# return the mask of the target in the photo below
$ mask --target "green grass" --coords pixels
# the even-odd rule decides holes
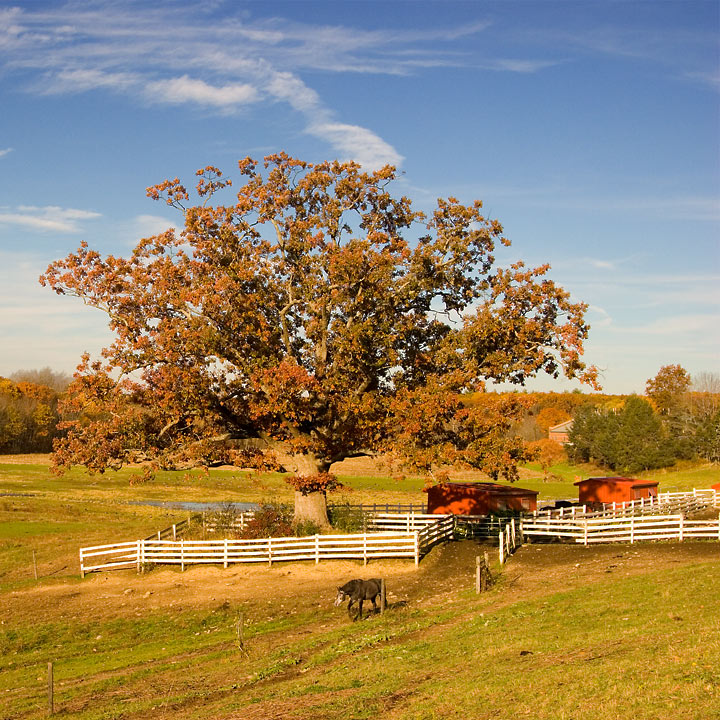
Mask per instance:
[[[557,593],[550,584],[542,597],[518,598],[509,579],[481,597],[461,587],[432,603],[393,608],[386,614],[353,625],[338,610],[325,606],[288,611],[281,608],[282,597],[255,607],[245,630],[245,652],[237,647],[235,625],[241,606],[184,610],[166,606],[141,612],[136,601],[110,600],[112,618],[90,613],[68,617],[63,607],[43,607],[34,623],[0,618],[0,719],[44,718],[46,663],[55,662],[56,704],[64,716],[83,720],[150,717],[221,718],[257,704],[257,716],[285,716],[299,720],[386,717],[396,720],[428,720],[451,717],[610,720],[615,718],[705,720],[720,717],[720,625],[717,620],[717,588],[720,583],[720,561],[658,570],[637,577],[601,576],[585,586]],[[182,517],[173,511],[127,504],[131,500],[248,500],[291,495],[279,474],[258,476],[221,469],[203,473],[160,473],[155,481],[144,485],[128,485],[130,470],[92,477],[77,469],[60,479],[53,478],[44,464],[0,464],[0,492],[16,494],[0,497],[0,601],[22,591],[40,603],[43,589],[61,583],[70,592],[82,591],[77,556],[79,546],[144,537]],[[355,476],[342,479],[355,490],[339,497],[355,502],[381,496],[404,502],[421,502],[421,481]],[[662,490],[706,487],[718,480],[718,467],[703,466],[656,473]],[[520,481],[550,497],[573,497],[574,474],[585,477],[597,471],[565,465],[556,468],[561,481],[544,483],[540,477]],[[41,579],[33,580],[33,550]],[[152,588],[152,571],[141,582]]]
[[[37,718],[42,716],[45,668],[54,660],[57,707],[77,719],[143,717],[154,708],[186,718],[219,718],[252,705],[289,702],[289,718],[359,719],[383,716],[401,719],[531,717],[537,720],[610,720],[615,718],[705,720],[720,717],[720,632],[717,620],[716,588],[720,580],[720,563],[703,563],[631,578],[620,578],[493,608],[505,591],[502,587],[483,597],[462,590],[436,607],[395,609],[358,624],[339,622],[329,609],[253,624],[245,631],[246,654],[235,645],[236,609],[178,613],[155,611],[147,617],[95,622],[62,621],[19,628],[3,628],[0,634],[0,694],[11,701],[0,712],[2,718]],[[312,627],[312,634],[297,636],[304,627]]]
[[[24,581],[33,576],[33,550],[40,576],[66,576],[76,573],[78,547],[145,537],[186,517],[187,512],[130,504],[150,500],[181,501],[255,501],[272,500],[292,502],[292,491],[279,473],[260,474],[221,468],[207,472],[161,471],[151,482],[130,485],[129,479],[138,471],[131,469],[92,475],[77,467],[59,478],[52,475],[45,462],[18,464],[0,461],[0,533],[0,583]],[[340,476],[347,489],[329,497],[336,502],[425,503],[426,497],[421,491],[425,480],[411,477],[401,480],[380,476]],[[538,491],[540,505],[553,499],[578,497],[574,478],[604,473],[596,468],[571,466],[564,462],[551,469],[557,478],[545,483],[538,468],[531,465],[525,469],[531,474],[520,481],[521,486]],[[660,490],[683,490],[706,487],[720,479],[719,466],[703,465],[645,474],[660,481]]]

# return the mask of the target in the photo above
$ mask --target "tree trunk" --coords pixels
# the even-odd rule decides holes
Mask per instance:
[[[309,493],[305,495],[299,491],[295,491],[294,523],[312,522],[321,528],[325,528],[330,525],[327,513],[326,493],[319,491]]]
[[[322,528],[330,527],[327,511],[326,493],[324,491],[310,492],[305,494],[295,491],[294,518],[295,523],[311,522]],[[294,455],[292,459],[297,476],[312,476],[329,471],[330,463],[312,454]]]

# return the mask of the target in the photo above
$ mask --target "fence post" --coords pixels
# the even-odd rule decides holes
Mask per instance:
[[[141,540],[136,541],[136,570],[138,574],[140,573],[141,561]]]
[[[634,532],[635,516],[631,514],[630,519],[631,520],[630,527],[630,541],[632,545],[634,542]]]
[[[48,711],[50,715],[53,715],[55,711],[54,702],[54,677],[53,662],[48,662],[47,683],[48,705]]]
[[[682,542],[684,533],[683,532],[683,526],[684,516],[681,514],[679,517],[679,541]]]
[[[228,540],[226,537],[224,540],[224,568],[226,569],[228,566]]]
[[[419,556],[420,552],[419,539],[419,532],[417,529],[414,533],[414,552],[415,568],[417,569],[419,565]]]
[[[386,589],[385,580],[381,578],[380,585],[380,613],[383,614],[386,608]]]
[[[79,553],[81,578],[84,578],[85,573],[84,568],[83,550],[84,549],[80,548]],[[719,521],[719,525],[720,527],[720,523]]]
[[[315,536],[315,565],[319,564],[319,536],[317,533]]]
[[[588,522],[587,517],[584,521],[584,546],[588,546]]]
[[[182,538],[180,542],[181,558],[181,572],[184,572],[184,541]]]
[[[270,536],[268,539],[268,561],[270,567],[272,564],[272,539]]]
[[[504,534],[501,530],[499,533],[499,561],[501,565],[504,564]]]
[[[175,525],[174,523],[172,527],[173,533],[173,541],[176,541],[177,537],[176,523]]]

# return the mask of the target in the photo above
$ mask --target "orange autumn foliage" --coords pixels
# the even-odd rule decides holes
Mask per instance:
[[[261,163],[246,157],[232,182],[213,166],[200,170],[194,194],[176,178],[147,189],[149,196],[178,210],[182,228],[141,240],[129,257],[103,256],[86,245],[48,267],[40,283],[105,312],[116,338],[99,360],[82,359],[65,404],[67,435],[56,444],[55,461],[60,469],[79,462],[97,471],[136,459],[151,459],[160,467],[171,466],[179,457],[208,465],[246,441],[291,453],[302,476],[325,474],[331,463],[352,455],[392,450],[411,466],[422,468],[449,461],[513,480],[527,452],[509,429],[525,409],[522,399],[483,393],[486,380],[521,384],[540,372],[575,378],[596,387],[597,371],[582,361],[586,304],[575,302],[548,277],[548,267],[496,266],[493,254],[497,243],[508,245],[499,222],[484,216],[479,200],[465,206],[455,198],[441,199],[429,216],[413,208],[411,199],[390,193],[397,172],[391,167],[368,173],[352,162],[307,163],[279,153]],[[469,406],[459,400],[461,394],[480,393],[481,401]]]

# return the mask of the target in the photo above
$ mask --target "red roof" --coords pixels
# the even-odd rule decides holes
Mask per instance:
[[[456,483],[441,483],[442,486],[460,489],[462,488],[470,490],[485,492],[498,495],[524,495],[531,494],[538,495],[538,491],[529,490],[517,487],[485,482],[458,482]],[[432,486],[429,488],[424,488],[423,491],[426,492],[434,487],[440,486]]]
[[[574,485],[579,485],[588,482],[597,482],[607,484],[615,484],[619,485],[624,484],[628,484],[632,487],[654,487],[658,485],[658,481],[647,480],[645,481],[638,479],[622,477],[595,477],[575,482]]]

